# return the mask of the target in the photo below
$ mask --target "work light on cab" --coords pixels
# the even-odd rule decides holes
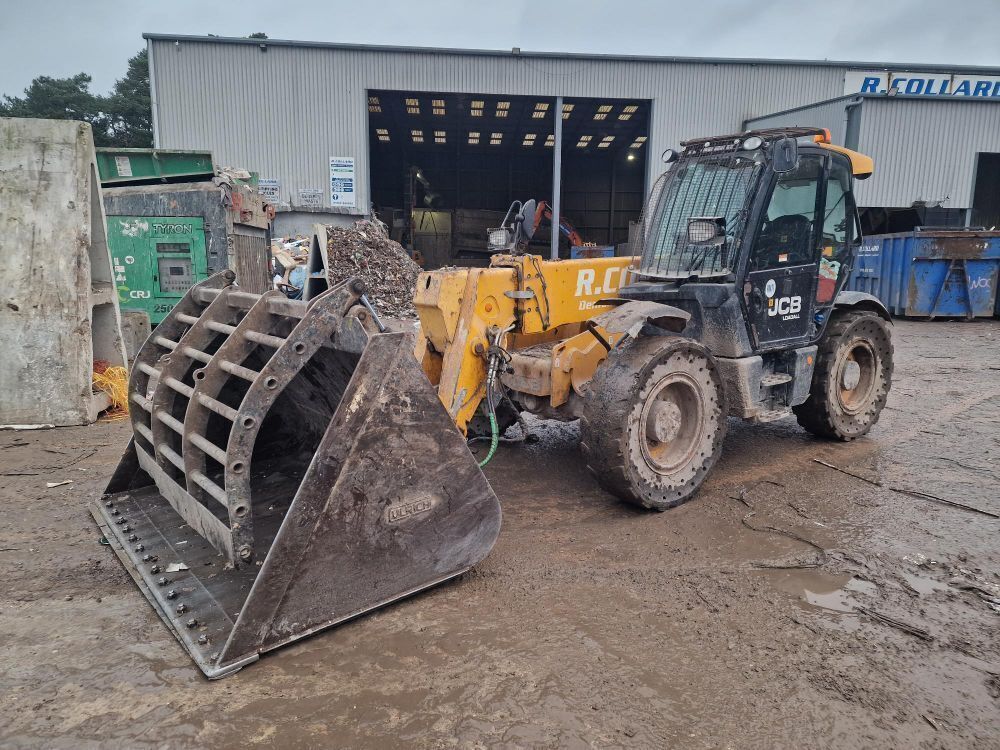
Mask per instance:
[[[724,236],[725,232],[725,219],[722,217],[693,217],[689,219],[688,228],[688,239],[691,244],[705,244]]]

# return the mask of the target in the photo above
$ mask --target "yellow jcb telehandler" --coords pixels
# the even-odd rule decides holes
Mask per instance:
[[[523,252],[534,228],[532,202],[517,206],[488,269],[447,269],[420,274],[414,299],[421,323],[416,335],[381,322],[358,284],[349,281],[308,302],[244,293],[227,271],[193,287],[141,348],[129,379],[133,440],[93,513],[127,571],[208,677],[222,677],[256,659],[259,654],[458,575],[488,555],[500,529],[500,504],[465,441],[468,434],[489,435],[488,462],[502,433],[524,410],[548,418],[579,419],[583,454],[598,483],[628,502],[662,511],[693,496],[720,454],[728,416],[768,422],[794,413],[803,427],[820,436],[849,441],[869,431],[886,400],[893,370],[889,315],[870,295],[841,291],[860,241],[852,181],[872,174],[871,158],[830,144],[826,131],[804,128],[762,131],[694,140],[665,155],[671,167],[652,192],[634,257],[551,261]]]

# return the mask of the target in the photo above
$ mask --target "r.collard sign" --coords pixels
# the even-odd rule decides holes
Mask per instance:
[[[844,94],[887,94],[894,89],[896,94],[905,95],[935,97],[946,97],[1000,100],[1000,77],[961,74],[909,72],[903,71],[848,71],[845,76]]]

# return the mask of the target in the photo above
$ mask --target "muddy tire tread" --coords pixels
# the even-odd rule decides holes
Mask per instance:
[[[891,383],[894,351],[891,338],[885,320],[874,311],[866,310],[850,310],[842,312],[835,311],[817,351],[817,359],[810,390],[810,394],[806,401],[792,408],[799,425],[808,432],[819,437],[847,442],[854,440],[866,434],[877,422],[887,398]],[[837,351],[845,337],[862,321],[872,321],[885,331],[887,348],[882,359],[882,385],[880,395],[869,411],[874,411],[871,421],[862,432],[847,434],[837,426],[837,416],[827,395],[827,388],[836,363]]]
[[[603,488],[629,503],[653,510],[664,510],[678,506],[692,497],[719,456],[726,431],[726,423],[723,387],[718,372],[713,368],[721,413],[711,455],[698,473],[697,480],[674,497],[657,499],[636,494],[629,471],[627,418],[634,405],[635,393],[641,388],[641,377],[661,359],[685,348],[696,351],[711,362],[710,354],[699,343],[681,337],[657,336],[632,340],[614,350],[598,368],[587,389],[581,421],[581,449],[589,471]]]

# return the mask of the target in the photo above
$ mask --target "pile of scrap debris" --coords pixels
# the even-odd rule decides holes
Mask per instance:
[[[327,226],[327,268],[328,280],[331,287],[351,277],[357,277],[364,281],[368,290],[368,297],[379,313],[396,318],[412,318],[417,316],[412,302],[418,273],[422,270],[410,257],[400,244],[389,238],[383,224],[367,221],[358,221],[353,228]]]

